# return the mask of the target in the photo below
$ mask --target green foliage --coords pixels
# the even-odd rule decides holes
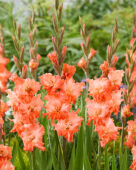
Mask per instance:
[[[134,1],[123,1],[123,2],[103,0],[101,4],[98,0],[94,1],[91,3],[87,0],[83,1],[77,0],[74,2],[73,0],[73,5],[71,7],[70,5],[66,7],[63,13],[63,23],[65,26],[64,44],[68,47],[67,57],[65,62],[67,62],[70,64],[76,65],[79,60],[83,54],[81,50],[80,44],[82,41],[80,34],[80,29],[79,16],[83,17],[83,21],[87,24],[87,28],[91,38],[91,47],[97,50],[97,54],[90,66],[90,77],[99,76],[100,74],[99,66],[103,61],[106,57],[106,49],[108,44],[110,43],[112,28],[115,18],[117,18],[119,27],[119,32],[118,36],[121,40],[117,54],[120,58],[117,67],[119,68],[123,68],[125,64],[124,59],[124,52],[127,46],[130,39],[132,24],[132,16],[134,12]],[[51,37],[54,34],[52,20],[51,21],[53,10],[52,12],[53,1],[38,0],[38,1],[33,2],[33,6],[36,12],[36,21],[37,29],[38,33],[37,38],[39,45],[38,51],[42,57],[40,65],[40,69],[38,71],[38,76],[46,72],[53,72],[53,69],[49,60],[47,56],[53,49]],[[13,26],[13,3],[0,2],[1,3],[0,18],[0,23],[3,25],[5,34],[6,54],[12,60],[12,55],[15,54],[16,55],[11,36],[14,31]],[[24,5],[23,11],[18,11],[14,12],[16,14],[15,18],[21,23],[23,30],[23,36],[22,41],[25,45],[25,61],[28,62],[30,57],[29,56],[28,24],[27,19],[28,15],[24,15],[23,19],[19,20],[20,13],[24,11],[30,15],[31,8],[29,2]],[[85,77],[81,69],[77,68],[78,73],[74,76],[79,82]],[[17,71],[12,61],[9,66],[12,72]]]

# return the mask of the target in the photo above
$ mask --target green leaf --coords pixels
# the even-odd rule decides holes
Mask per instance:
[[[56,145],[55,144],[55,139],[51,144],[50,151],[51,149],[51,155],[53,164],[54,170],[59,170],[59,162],[55,154],[55,149]]]
[[[16,139],[16,147],[17,155],[19,160],[20,166],[20,170],[22,170],[26,169],[26,167],[23,157],[22,151],[19,146],[17,138]]]
[[[128,158],[127,160],[128,156],[128,153],[127,148],[126,146],[125,151],[122,156],[122,159],[121,166],[120,170],[127,170]]]
[[[113,149],[112,162],[112,170],[116,170],[117,168],[116,169],[116,164],[115,151],[115,140],[113,143]]]
[[[75,168],[75,145],[74,143],[72,150],[71,157],[68,170],[74,170]]]
[[[83,170],[83,123],[82,126],[81,125],[78,137],[78,140],[76,152],[75,168],[75,170]]]
[[[85,170],[92,170],[89,159],[85,148],[84,151],[84,164]]]
[[[109,170],[109,160],[107,148],[107,144],[105,147],[105,170]]]

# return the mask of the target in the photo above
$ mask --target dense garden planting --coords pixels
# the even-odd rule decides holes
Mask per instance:
[[[136,68],[136,16],[134,13],[134,1],[127,1],[123,2],[115,1],[92,2],[79,0],[75,1],[72,6],[65,6],[61,0],[54,0],[50,2],[41,0],[37,0],[36,2],[26,3],[26,7],[30,5],[29,12],[20,20],[14,18],[18,16],[13,14],[13,4],[0,1],[0,12],[3,11],[0,20],[1,24],[0,29],[0,170],[104,170],[136,170]]]

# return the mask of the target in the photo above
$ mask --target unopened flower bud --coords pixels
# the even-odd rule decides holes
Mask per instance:
[[[28,19],[30,30],[32,30],[33,29],[32,24],[31,18],[30,15]]]
[[[60,46],[62,42],[65,29],[65,27],[62,27],[61,30],[60,38],[59,43]]]
[[[21,63],[23,63],[24,59],[24,47],[25,46],[21,47],[21,51],[20,58]]]
[[[112,58],[111,53],[111,48],[108,44],[107,51],[107,57],[109,64],[111,61],[111,56]]]
[[[116,32],[118,32],[118,28],[117,19],[115,19],[115,28]]]
[[[34,48],[37,49],[38,47],[38,41],[36,41],[34,45]]]
[[[119,58],[118,57],[114,55],[114,56],[111,63],[111,67],[114,67],[116,64]]]
[[[36,35],[37,28],[35,27],[33,31],[33,37],[37,36]]]
[[[33,38],[30,32],[29,34],[29,38],[31,47],[33,47],[34,43],[33,45]]]
[[[34,51],[35,50],[31,49],[29,50],[31,59],[34,59],[35,57]]]
[[[15,18],[13,22],[14,28],[16,31],[17,23],[16,25],[16,21]]]
[[[36,56],[38,63],[40,61],[41,57],[39,54],[37,54],[37,58]]]
[[[33,9],[32,17],[32,21],[34,25],[35,19],[35,11]]]
[[[18,28],[18,38],[20,41],[21,37],[21,25],[19,25]]]
[[[63,3],[62,3],[59,8],[59,13],[58,18],[59,22],[61,19],[63,6]]]
[[[58,49],[57,44],[56,37],[53,37],[52,35],[52,41],[54,46],[54,50],[58,53]]]
[[[121,39],[118,39],[115,44],[113,51],[113,55],[115,53],[118,47],[120,40]]]
[[[86,25],[87,24],[83,24],[83,29],[85,36],[87,36]]]
[[[4,51],[2,44],[0,44],[0,55],[3,55]]]
[[[54,29],[56,33],[58,32],[58,28],[56,18],[54,14],[53,17],[52,15]]]
[[[12,36],[12,40],[13,38],[14,45],[17,51],[19,50],[19,45],[18,45],[16,37],[13,35]]]
[[[18,60],[14,55],[13,57],[14,63],[15,63],[19,71],[21,71],[21,65]]]
[[[80,44],[85,55],[88,56],[86,47],[85,47],[84,43],[82,43]]]
[[[114,43],[116,36],[115,26],[114,28],[113,26],[112,38],[112,43]]]
[[[22,77],[25,78],[27,77],[27,66],[25,64],[22,68]]]
[[[59,0],[55,0],[55,6],[56,10],[58,10],[59,4]]]
[[[91,48],[90,47],[90,37],[88,35],[86,42],[87,49]]]
[[[67,48],[65,45],[62,50],[62,57],[64,58],[66,56]]]
[[[96,50],[92,49],[91,48],[88,58],[88,60],[92,60],[92,59],[96,52]]]

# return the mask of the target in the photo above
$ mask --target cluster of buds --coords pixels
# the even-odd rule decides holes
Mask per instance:
[[[59,6],[59,0],[55,0],[55,2],[56,16],[54,13],[52,17],[53,21],[54,30],[56,35],[54,36],[52,36],[52,41],[54,49],[54,52],[48,55],[48,56],[50,59],[52,63],[57,74],[60,75],[61,73],[62,66],[65,58],[66,56],[67,47],[66,46],[62,47],[62,43],[65,29],[65,27],[60,27],[61,16],[62,16],[63,3],[62,2]]]
[[[102,71],[102,73],[103,77],[107,77],[112,67],[113,68],[114,68],[119,58],[114,54],[116,53],[120,40],[121,39],[117,39],[117,35],[118,29],[117,21],[115,18],[115,23],[113,27],[112,35],[112,39],[111,46],[109,44],[107,47],[107,60],[103,62],[105,63],[101,65],[100,68]]]
[[[30,32],[29,33],[30,49],[29,52],[30,52],[30,56],[31,60],[30,59],[29,65],[31,72],[32,77],[35,78],[36,78],[36,71],[39,64],[39,62],[41,57],[38,53],[37,55],[38,42],[34,39],[36,39],[36,31],[37,29],[35,25],[35,12],[33,9],[32,17],[29,17],[28,21],[29,23]]]
[[[136,18],[135,14],[133,18],[134,20],[134,26],[132,32],[132,38],[130,42],[130,49],[127,49],[126,52],[125,56],[126,58],[127,67],[125,71],[125,75],[128,89],[124,96],[124,100],[126,105],[129,104],[130,106],[131,107],[135,105],[136,103],[136,98],[135,100],[136,93],[135,89],[136,81],[136,75],[135,77],[136,69],[136,40],[135,42],[136,38]]]
[[[136,102],[136,92],[135,88],[136,84],[136,63],[135,65],[136,57],[136,50],[135,52],[136,45],[135,40],[136,24],[135,23],[136,19],[134,15],[134,25],[133,32],[132,36],[133,36],[130,42],[130,49],[127,49],[127,51],[125,55],[126,59],[127,67],[125,71],[125,76],[127,84],[124,95],[124,105],[121,110],[122,126],[122,137],[121,144],[123,148],[123,146],[124,140],[123,142],[124,137],[124,133],[126,118],[134,114],[131,112],[131,108],[135,106]],[[132,148],[133,160],[133,162],[130,168],[135,169],[136,167],[135,162],[135,155],[136,155],[134,151],[135,149],[135,145],[136,141],[135,136],[136,136],[135,125],[135,120],[130,120],[126,122],[128,123],[126,130],[127,128],[128,135],[126,136],[126,140],[125,145],[126,145],[131,148]]]
[[[29,33],[30,49],[29,48],[30,56],[30,60],[29,65],[32,77],[35,78],[36,78],[36,71],[39,64],[39,63],[41,56],[38,54],[37,53],[38,43],[35,39],[36,35],[36,27],[34,26],[35,20],[35,12],[33,9],[32,17],[29,17],[28,21],[29,25],[30,32]],[[15,35],[12,36],[14,43],[14,45],[16,49],[18,56],[18,58],[14,56],[13,58],[16,65],[21,74],[22,78],[27,78],[27,66],[25,65],[23,65],[24,59],[24,46],[25,45],[21,46],[21,25],[17,25],[16,21],[14,20]]]
[[[14,23],[15,35],[12,35],[12,37],[14,44],[18,57],[14,56],[13,57],[14,62],[16,65],[21,74],[22,78],[26,78],[27,76],[27,66],[25,65],[23,65],[24,59],[24,45],[22,45],[21,40],[21,25],[17,25],[16,21],[14,19]]]
[[[132,47],[135,41],[136,37],[136,14],[134,14],[133,19],[133,24],[134,26],[132,32],[132,38],[130,42],[130,46]]]
[[[88,73],[89,65],[91,61],[92,60],[94,55],[95,55],[96,51],[93,49],[90,50],[90,38],[87,32],[86,26],[87,25],[83,23],[81,18],[79,17],[81,24],[81,36],[83,37],[84,43],[81,43],[81,47],[84,53],[84,57],[81,58],[77,65],[78,67],[82,68],[88,78]]]
[[[117,61],[116,62],[113,60],[111,59],[114,58],[114,55],[117,50],[120,40],[121,39],[117,39],[118,28],[117,21],[115,18],[115,25],[113,27],[112,36],[112,40],[111,45],[112,46],[108,45],[107,50],[107,60],[109,64],[109,66],[114,67]]]

